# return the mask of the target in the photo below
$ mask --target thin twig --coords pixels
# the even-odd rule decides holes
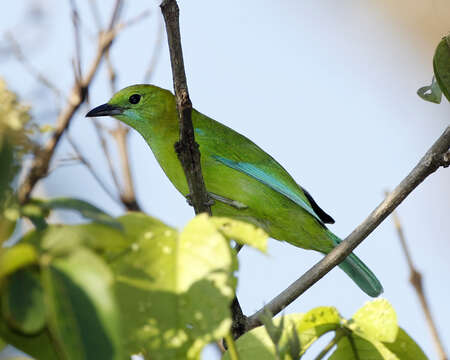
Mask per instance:
[[[55,85],[45,76],[30,63],[24,54],[19,44],[13,35],[8,31],[5,35],[6,39],[10,42],[12,52],[15,57],[37,81],[38,81],[54,93],[57,98],[59,99],[63,98],[63,94],[61,90]]]
[[[272,300],[264,307],[248,318],[247,328],[250,329],[255,327],[261,325],[259,318],[261,314],[268,310],[275,315],[296,299],[348,256],[354,248],[360,244],[413,190],[431,174],[437,170],[441,166],[446,167],[450,165],[450,157],[448,153],[450,146],[450,125],[431,147],[417,165],[384,201],[341,243],[326,256],[309,270]]]
[[[109,187],[102,179],[100,175],[94,170],[94,168],[87,158],[83,155],[80,149],[76,143],[69,134],[66,134],[67,140],[71,145],[76,155],[78,160],[84,165],[85,165],[88,170],[100,186],[111,199],[120,205],[121,205],[120,200],[116,197],[114,193]]]
[[[75,0],[70,1],[72,12],[72,20],[74,31],[75,56],[74,59],[74,71],[75,83],[80,84],[82,77],[81,53],[81,43],[79,27],[80,19],[78,10],[75,3]]]
[[[123,176],[124,174],[124,188],[120,195],[121,200],[127,209],[131,211],[140,211],[141,209],[137,201],[137,200],[134,188],[134,183],[132,177],[129,159],[129,156],[127,144],[127,138],[129,130],[128,128],[118,123],[116,129],[112,130],[111,133],[116,141],[118,146],[119,153],[121,161]]]
[[[157,36],[152,53],[151,58],[143,79],[143,83],[149,83],[152,77],[157,64],[160,58],[162,48],[163,30],[163,24],[161,20],[158,20],[159,24],[158,25],[158,29]]]
[[[102,23],[96,0],[89,0],[89,2],[91,10],[92,15],[94,19],[94,21],[97,27],[97,31],[100,32],[102,28]]]
[[[134,184],[131,172],[127,140],[128,140],[129,128],[123,125],[120,121],[116,120],[116,128],[110,132],[117,144],[124,178],[124,187],[121,191],[119,187],[120,198],[124,206],[130,211],[141,211],[139,204],[138,204],[134,188]],[[116,91],[116,83],[117,75],[111,60],[109,50],[105,54],[105,55],[111,92],[113,95]],[[112,172],[114,172],[114,168],[110,159],[109,153],[107,150],[104,155],[107,156]]]
[[[410,272],[410,276],[409,280],[415,290],[418,297],[428,325],[440,360],[447,360],[448,358],[443,346],[435,323],[433,319],[429,305],[423,288],[422,275],[414,265],[400,221],[396,211],[393,211],[391,216],[395,227],[404,253],[407,261]],[[385,196],[389,196],[387,192]]]
[[[107,161],[108,167],[115,186],[119,195],[121,192],[121,187],[113,164],[111,155],[109,151],[102,127],[97,118],[93,118],[93,124],[98,138],[104,155]]]
[[[28,201],[32,190],[38,181],[47,175],[49,164],[57,145],[63,134],[68,127],[75,113],[86,98],[88,88],[98,69],[105,52],[111,45],[115,37],[115,32],[111,30],[117,19],[118,10],[122,4],[122,0],[117,0],[113,12],[107,31],[99,35],[98,42],[98,49],[89,69],[80,82],[75,82],[72,88],[67,105],[61,112],[58,117],[55,131],[47,142],[34,157],[31,167],[27,174],[18,191],[18,200],[22,204]]]

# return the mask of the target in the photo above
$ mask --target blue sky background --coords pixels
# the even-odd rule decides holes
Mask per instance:
[[[190,95],[195,108],[249,137],[278,160],[336,221],[331,230],[344,238],[382,201],[384,189],[393,189],[407,174],[450,122],[449,104],[445,99],[440,106],[425,102],[416,95],[417,88],[431,83],[433,51],[442,36],[450,30],[450,5],[443,0],[428,1],[406,0],[369,2],[346,0],[297,1],[293,0],[265,1],[198,1],[180,1],[183,48]],[[450,170],[441,170],[425,181],[398,209],[415,263],[424,276],[425,288],[445,347],[450,350],[449,261]],[[0,32],[12,30],[31,62],[67,93],[72,83],[73,32],[68,2],[54,0],[5,2],[0,13]],[[357,253],[379,277],[385,288],[384,297],[392,303],[397,312],[399,323],[422,347],[430,359],[437,356],[415,293],[408,282],[408,270],[392,222],[388,219],[357,249]],[[252,313],[271,299],[320,259],[320,255],[271,240],[267,257],[247,248],[241,252],[238,296],[246,314]],[[193,211],[165,177],[143,139],[134,131],[130,137],[131,162],[139,201],[147,212],[180,229],[193,215]],[[123,31],[112,48],[112,60],[117,71],[119,88],[141,82],[150,61],[161,20],[157,1],[125,1],[123,19],[131,18],[148,8],[153,12],[149,18]],[[285,313],[303,312],[320,305],[335,305],[343,315],[349,317],[369,299],[339,270],[334,270],[286,309]],[[58,167],[37,189],[37,193],[48,196],[74,196],[86,199],[116,215],[122,214],[122,209],[109,199],[83,167]],[[0,74],[23,99],[33,104],[37,119],[45,124],[54,122],[55,100],[7,51],[1,51]],[[72,136],[111,185],[106,165],[90,119],[83,118],[88,108],[81,108],[69,129]],[[88,66],[95,51],[95,28],[87,0],[78,1],[83,27],[83,67]],[[152,83],[172,90],[172,79],[165,36],[159,61],[153,73]],[[111,96],[104,65],[90,90],[92,105],[105,103]],[[34,23],[27,15],[34,6],[42,6],[44,18]],[[64,140],[58,148],[56,159],[66,157],[72,151]],[[112,1],[100,1],[105,24],[109,16]],[[204,352],[204,359],[217,358],[211,349]],[[101,119],[104,124],[113,125],[112,119]]]

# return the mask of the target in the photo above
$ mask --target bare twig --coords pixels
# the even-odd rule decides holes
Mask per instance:
[[[103,131],[101,125],[96,118],[93,118],[93,122],[95,130],[99,140],[102,150],[107,161],[108,166],[115,186],[119,194],[121,193],[121,189],[120,185],[112,160]]]
[[[96,0],[89,0],[89,2],[91,10],[92,16],[93,14],[94,21],[97,27],[97,31],[100,32],[102,28],[102,23]]]
[[[120,200],[116,197],[114,193],[102,179],[100,175],[94,170],[94,168],[87,158],[83,155],[80,149],[76,143],[68,133],[67,135],[67,139],[70,144],[74,150],[78,160],[84,165],[85,165],[88,170],[100,186],[111,199],[120,205],[121,205]]]
[[[278,313],[302,294],[333,268],[345,259],[351,252],[356,247],[427,177],[434,172],[441,166],[446,167],[450,165],[450,157],[448,153],[450,146],[450,125],[431,147],[417,165],[382,203],[339,245],[320,261],[272,300],[264,307],[248,318],[247,330],[261,325],[259,318],[261,314],[268,310],[274,315]]]
[[[73,116],[77,110],[86,98],[88,88],[98,69],[105,52],[111,45],[115,37],[115,32],[112,30],[117,19],[119,10],[123,1],[117,0],[113,12],[107,31],[99,35],[98,42],[98,49],[89,69],[84,77],[73,85],[67,105],[60,113],[57,120],[56,129],[46,144],[39,151],[35,156],[30,169],[20,187],[19,186],[18,197],[21,204],[27,202],[34,187],[39,180],[46,176],[50,161],[59,142],[64,132],[68,127]]]
[[[120,196],[123,203],[128,210],[133,211],[140,211],[140,207],[135,194],[134,187],[129,160],[129,156],[127,144],[127,138],[129,130],[127,127],[117,124],[117,127],[111,133],[116,141],[117,143],[122,166],[122,170],[124,177],[124,188]]]
[[[129,129],[117,120],[116,121],[116,128],[110,132],[117,143],[118,147],[124,180],[124,187],[122,191],[118,186],[121,201],[126,208],[131,211],[139,211],[141,210],[136,197],[129,159],[128,144],[127,144]],[[111,60],[109,50],[105,54],[105,55],[111,92],[113,95],[116,91],[116,80],[117,76]],[[105,144],[104,150],[105,150],[105,156],[107,157],[111,172],[115,173],[108,151]],[[101,132],[100,128],[97,129]]]
[[[16,58],[34,78],[54,93],[58,99],[62,99],[63,95],[60,89],[55,85],[45,76],[30,63],[24,54],[19,44],[15,38],[11,33],[7,32],[5,35],[6,39],[10,42],[12,52]]]
[[[154,45],[154,46],[149,64],[145,73],[143,81],[145,83],[149,83],[152,77],[157,64],[160,58],[162,46],[163,32],[163,25],[161,20],[158,20],[159,24],[158,23],[158,28],[157,39]]]
[[[414,265],[399,218],[395,210],[391,215],[404,253],[407,261],[410,272],[410,276],[409,280],[415,290],[418,297],[428,325],[440,360],[447,360],[448,358],[440,339],[438,331],[432,316],[431,311],[423,287],[422,278],[422,274],[418,271]],[[386,192],[386,196],[388,196],[388,192]]]
[[[201,170],[200,155],[198,145],[195,141],[194,133],[191,116],[192,106],[189,96],[183,60],[179,22],[179,9],[176,0],[163,0],[160,6],[165,21],[169,47],[174,87],[179,120],[180,132],[180,138],[175,147],[177,153],[186,177],[190,194],[189,194],[191,202],[197,214],[204,212],[211,214],[210,201],[204,182]]]
[[[78,10],[75,3],[75,0],[70,1],[72,12],[72,20],[74,31],[75,54],[74,61],[74,71],[75,83],[80,84],[82,76],[81,53],[81,43],[79,27],[80,19]]]

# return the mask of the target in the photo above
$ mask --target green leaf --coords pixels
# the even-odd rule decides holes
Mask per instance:
[[[442,96],[442,92],[434,76],[433,76],[431,85],[422,87],[417,90],[417,93],[419,97],[420,97],[424,100],[438,104],[440,104]]]
[[[119,250],[126,249],[128,246],[123,233],[114,228],[96,223],[87,223],[89,224],[67,225],[50,225],[45,229],[41,231],[33,231],[24,236],[21,240],[21,243],[25,243],[33,245],[42,253],[49,252],[53,255],[63,255],[70,252],[74,249],[80,246],[84,246],[101,253],[108,254],[114,254]]]
[[[0,340],[0,353],[7,345],[7,344],[1,337]]]
[[[2,316],[0,311],[0,337],[7,343],[12,345],[37,359],[54,360],[58,360],[61,358],[57,356],[56,350],[47,330],[44,327],[44,330],[39,332],[35,335],[31,335],[25,336],[13,330]]]
[[[292,342],[292,337],[293,333],[298,334],[298,341],[301,346],[301,353],[304,353],[311,344],[324,334],[338,328],[341,322],[341,318],[335,307],[318,307],[305,314],[292,314],[283,316],[285,319],[285,324],[281,338],[279,342],[279,348],[290,355],[289,342]],[[240,337],[236,342],[236,346],[240,356],[244,359],[273,360],[276,355],[276,347],[263,326],[254,329]],[[275,325],[280,324],[280,317],[273,319]],[[225,353],[224,359],[229,359],[228,354]],[[296,351],[294,346],[292,351]]]
[[[352,335],[344,337],[338,342],[336,350],[333,353],[329,358],[329,360],[400,360],[396,357],[390,353],[385,351],[383,355],[377,347],[371,342],[353,333]],[[382,347],[381,343],[377,344]]]
[[[426,360],[428,359],[422,350],[415,342],[403,329],[399,328],[397,334],[397,336],[394,342],[384,344],[387,348],[401,360]]]
[[[212,222],[222,234],[224,236],[228,239],[234,240],[238,243],[242,245],[249,245],[263,252],[267,252],[267,243],[268,235],[260,228],[248,223],[240,221],[222,217],[212,217],[211,220]]]
[[[436,49],[433,60],[433,65],[434,73],[437,82],[440,88],[449,102],[450,100],[450,40],[449,36],[442,38]]]
[[[140,353],[152,359],[197,359],[201,350],[206,344],[224,337],[229,330],[231,323],[229,308],[234,294],[235,280],[232,274],[236,267],[233,253],[228,242],[206,215],[199,215],[191,221],[180,234],[175,230],[156,220],[140,213],[130,213],[119,219],[124,227],[130,250],[118,254],[111,263],[116,279],[116,292],[122,314],[126,314],[122,322],[124,333],[123,339],[126,344],[127,354]]]
[[[15,229],[17,220],[11,220],[5,217],[0,214],[0,245],[1,247],[2,243],[9,239]]]
[[[35,263],[37,262],[37,254],[33,245],[20,243],[11,247],[4,248],[0,248],[0,279],[20,269]]]
[[[301,320],[297,325],[297,329],[300,336],[300,342],[302,346],[302,353],[315,341],[322,335],[339,327],[341,323],[341,316],[335,307],[318,307],[311,310],[303,316]]]
[[[259,318],[261,322],[265,328],[267,332],[267,333],[274,344],[276,346],[278,345],[284,328],[284,317],[281,317],[280,323],[279,326],[276,326],[272,319],[273,317],[272,313],[270,311],[266,310]]]
[[[8,277],[7,282],[1,294],[1,302],[3,315],[11,327],[27,335],[34,334],[41,330],[44,327],[46,319],[42,288],[39,279],[38,274],[28,270],[19,270]]]
[[[113,277],[111,271],[101,258],[90,251],[81,247],[76,249],[69,256],[57,258],[48,258],[48,264],[42,266],[42,282],[45,294],[47,309],[49,329],[65,359],[123,359],[120,343],[121,339],[119,319],[119,309],[117,308],[113,292]]]
[[[353,321],[349,323],[349,328],[353,331],[362,336],[375,340],[385,342],[393,342],[396,338],[398,329],[397,318],[395,311],[387,300],[383,299],[377,299],[367,303],[352,316]]]
[[[113,218],[102,210],[87,202],[83,200],[72,198],[54,198],[49,200],[35,199],[32,200],[32,204],[36,205],[46,210],[52,210],[56,209],[65,210],[74,210],[79,212],[82,216],[86,218],[102,224],[121,229],[120,223]]]
[[[297,360],[300,356],[301,350],[301,345],[300,341],[299,336],[295,327],[292,327],[291,331],[291,335],[289,336],[288,337],[287,345],[285,350],[293,360]]]

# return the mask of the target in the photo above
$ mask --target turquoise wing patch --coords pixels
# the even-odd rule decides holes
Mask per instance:
[[[282,194],[301,207],[310,214],[314,217],[321,223],[323,223],[319,217],[313,210],[304,200],[288,187],[269,174],[268,174],[256,166],[252,164],[244,162],[238,162],[221,157],[222,156],[215,155],[213,158],[225,165],[229,167],[244,173],[252,177],[262,183],[268,186],[279,193]]]

